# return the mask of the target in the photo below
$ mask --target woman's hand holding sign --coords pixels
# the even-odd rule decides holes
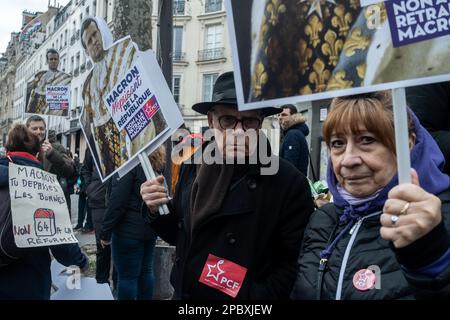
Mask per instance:
[[[406,184],[398,185],[389,192],[388,199],[385,204],[381,218],[381,223],[382,227],[380,231],[382,238],[392,242],[396,248],[401,248],[406,247],[427,234],[437,226],[442,221],[441,206],[441,202],[439,198],[421,188],[416,171],[412,169],[411,178],[412,176],[412,184]]]

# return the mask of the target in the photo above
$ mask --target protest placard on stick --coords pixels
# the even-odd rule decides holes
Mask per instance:
[[[78,242],[73,233],[66,201],[63,191],[55,175],[34,167],[22,166],[11,163],[9,165],[9,187],[13,227],[13,232],[16,245],[20,248],[26,248],[58,245]]]

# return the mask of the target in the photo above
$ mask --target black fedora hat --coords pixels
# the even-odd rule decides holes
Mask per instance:
[[[218,77],[213,87],[213,93],[211,102],[204,102],[195,104],[191,107],[195,111],[205,115],[211,110],[211,108],[217,105],[224,105],[237,106],[238,102],[237,101],[235,85],[233,72],[231,71],[222,74]],[[263,113],[265,117],[268,116],[280,113],[282,110],[278,108],[269,107],[260,109]]]

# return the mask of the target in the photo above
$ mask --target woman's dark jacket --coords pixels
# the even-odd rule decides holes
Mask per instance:
[[[171,276],[171,282],[175,290],[174,299],[230,299],[231,297],[198,281],[210,253],[248,269],[236,299],[284,299],[288,298],[294,284],[297,267],[296,260],[298,256],[304,229],[313,210],[313,205],[309,186],[305,177],[288,162],[280,158],[278,172],[274,175],[260,175],[260,165],[252,165],[246,173],[231,186],[224,200],[221,210],[198,224],[191,233],[190,220],[191,222],[190,202],[193,183],[196,176],[196,165],[183,164],[174,199],[169,203],[170,215],[160,216],[151,224],[161,238],[176,247],[176,258]],[[144,216],[149,220],[149,211],[145,210]]]
[[[5,299],[36,300],[49,300],[51,291],[51,276],[50,265],[52,260],[50,255],[50,251],[57,261],[65,266],[70,266],[74,265],[83,269],[88,262],[87,258],[81,251],[78,244],[67,244],[55,246],[23,249],[15,248],[14,256],[19,258],[0,268],[0,300]],[[6,209],[9,213],[10,207],[10,200],[8,182],[8,168],[9,162],[7,158],[0,158],[0,211],[0,215],[4,215]],[[17,164],[36,167],[40,167],[39,163],[22,157],[12,157],[13,162]]]
[[[95,165],[94,159],[89,149],[86,149],[85,158],[83,164],[81,168],[81,173],[82,179],[84,183],[84,189],[88,198],[88,206],[92,209],[102,209],[106,208],[107,196],[107,182],[103,183],[97,169]]]

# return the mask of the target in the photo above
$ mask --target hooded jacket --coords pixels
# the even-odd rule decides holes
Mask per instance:
[[[307,120],[300,114],[295,114],[283,120],[282,127],[284,131],[284,138],[280,152],[280,157],[292,163],[303,175],[307,176],[309,150],[307,142],[305,137],[309,135],[309,129],[305,122]]]
[[[77,244],[68,244],[55,246],[34,248],[20,249],[15,246],[12,231],[11,231],[8,238],[0,237],[2,249],[6,247],[15,252],[9,251],[10,255],[14,256],[14,260],[8,259],[7,265],[1,266],[3,261],[5,261],[5,253],[0,250],[0,300],[4,299],[37,300],[49,300],[51,289],[51,276],[50,265],[52,260],[49,249],[56,260],[65,266],[75,265],[81,269],[85,268],[88,262],[87,258],[81,251]],[[3,217],[10,213],[11,208],[10,204],[8,171],[9,161],[5,156],[0,159],[0,217]],[[40,163],[23,157],[15,156],[11,156],[13,162],[17,164],[41,168]],[[1,218],[0,221],[6,221]]]

